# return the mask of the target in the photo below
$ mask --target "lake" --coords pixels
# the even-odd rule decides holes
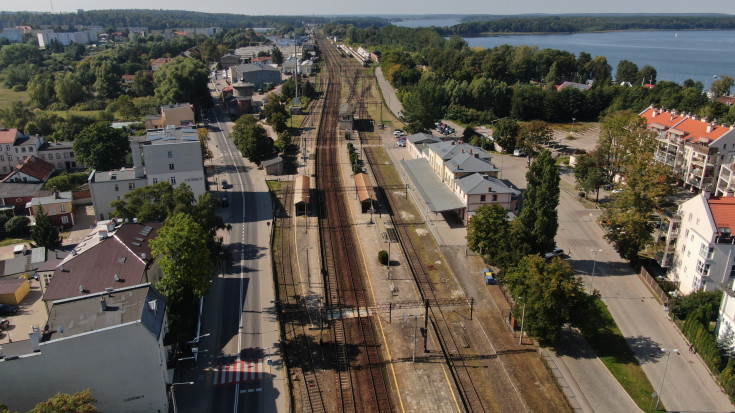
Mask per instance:
[[[735,31],[718,30],[712,31],[631,31],[592,33],[505,35],[485,37],[465,38],[470,47],[490,48],[504,44],[516,46],[526,45],[570,51],[578,56],[580,52],[586,52],[594,56],[605,56],[612,67],[614,76],[619,61],[624,59],[636,63],[639,68],[647,64],[653,66],[657,71],[657,79],[680,83],[689,78],[700,81],[709,89],[715,75],[727,75],[735,77]],[[445,26],[457,24],[458,20],[450,19],[436,19],[432,20],[410,20],[394,24],[407,27]]]

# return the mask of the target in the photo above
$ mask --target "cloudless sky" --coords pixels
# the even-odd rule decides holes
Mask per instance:
[[[735,14],[735,1],[731,0],[576,0],[518,0],[514,1],[496,0],[287,0],[155,0],[1,0],[0,11],[41,11],[70,12],[80,9],[92,10],[107,9],[152,9],[185,10],[218,13],[228,13],[254,15],[351,15],[418,14],[508,14],[539,13],[559,14],[564,13],[718,13]]]

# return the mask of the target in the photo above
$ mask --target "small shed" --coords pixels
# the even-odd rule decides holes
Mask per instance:
[[[355,174],[355,183],[357,195],[361,205],[362,212],[364,213],[376,207],[378,203],[376,193],[368,175],[364,173]]]
[[[354,116],[355,108],[353,104],[347,103],[340,104],[339,111],[340,127],[344,129],[352,130],[354,126]]]
[[[300,175],[296,177],[294,188],[294,203],[295,215],[308,215],[310,200],[310,177],[307,175]]]
[[[260,161],[267,175],[281,175],[283,172],[283,159],[279,156],[275,156],[277,157],[266,160]]]
[[[27,279],[23,278],[5,278],[0,280],[0,303],[10,305],[18,305],[26,296],[30,290],[30,285]]]

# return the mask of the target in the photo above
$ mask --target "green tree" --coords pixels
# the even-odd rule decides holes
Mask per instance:
[[[70,107],[77,103],[84,97],[85,93],[84,88],[75,74],[70,72],[65,72],[65,73],[57,76],[55,82],[55,87],[56,97],[67,106]]]
[[[48,216],[44,211],[42,206],[39,206],[35,216],[35,225],[33,226],[31,238],[36,245],[50,249],[55,249],[61,246],[61,239],[57,228],[53,225]]]
[[[513,119],[506,118],[498,121],[493,128],[493,138],[503,149],[503,153],[511,153],[515,147],[520,130],[520,125]]]
[[[547,144],[551,139],[553,135],[553,130],[545,121],[535,120],[521,125],[518,137],[518,142],[517,146],[525,151],[529,156],[534,157],[540,153],[542,149],[542,145]]]
[[[491,265],[496,266],[502,269],[506,269],[514,263],[513,255],[516,249],[517,242],[514,241],[514,235],[508,217],[507,211],[501,206],[496,204],[490,205],[483,205],[479,207],[469,221],[467,231],[467,240],[468,246],[472,251],[479,252]]]
[[[444,97],[443,90],[437,82],[423,79],[402,98],[403,108],[402,122],[406,123],[406,130],[411,133],[416,133],[425,131],[432,127],[434,123],[437,119],[441,119],[445,112]]]
[[[576,165],[574,168],[574,172],[578,187],[586,192],[595,191],[596,193],[596,202],[599,198],[599,190],[607,181],[607,176],[604,170],[598,166],[596,157],[588,154],[585,154],[578,156]]]
[[[44,109],[50,104],[53,103],[56,97],[53,79],[48,75],[40,74],[34,76],[28,84],[27,90],[32,102],[39,108]]]
[[[269,122],[272,127],[277,134],[279,134],[287,130],[288,127],[287,122],[287,116],[279,112],[280,113],[275,113],[269,118]]]
[[[5,231],[9,237],[13,237],[20,238],[24,238],[28,236],[30,223],[30,219],[25,216],[14,216],[8,220],[5,224]]]
[[[638,74],[638,79],[640,79],[642,84],[656,84],[657,78],[657,72],[655,68],[650,65],[644,65],[640,70]]]
[[[133,90],[136,96],[141,97],[150,96],[154,95],[155,91],[153,81],[150,75],[142,71],[138,71],[135,75],[133,82]]]
[[[638,81],[639,68],[636,64],[630,61],[623,59],[618,64],[616,74],[616,82],[619,84],[623,82],[628,82],[634,85],[637,85]]]
[[[208,145],[209,137],[209,133],[208,129],[204,128],[198,128],[198,138],[200,142],[203,162],[213,158],[213,152],[209,149]]]
[[[214,275],[214,266],[211,259],[210,251],[207,246],[207,234],[191,215],[184,213],[177,213],[168,217],[159,231],[157,237],[150,241],[152,252],[161,268],[163,275],[156,287],[166,299],[173,330],[178,332],[185,331],[192,319],[194,303],[208,291],[210,282]]]
[[[95,405],[96,401],[92,396],[91,388],[83,391],[72,394],[58,393],[47,401],[38,404],[30,413],[97,413],[98,411]]]
[[[164,181],[152,185],[148,185],[134,190],[125,194],[123,198],[112,202],[111,205],[115,210],[115,216],[125,219],[130,219],[137,218],[141,222],[163,222],[168,216],[170,212],[174,210],[175,204],[172,185],[168,181]]]
[[[645,119],[631,112],[622,112],[609,115],[603,121],[602,131],[610,135],[614,135],[618,145],[622,148],[619,161],[620,171],[625,180],[620,188],[624,190],[613,197],[613,202],[603,214],[603,219],[610,221],[609,230],[605,237],[612,242],[617,252],[624,258],[634,263],[638,262],[638,253],[652,241],[653,224],[650,219],[658,200],[672,192],[673,180],[666,165],[656,161],[654,157],[658,144],[655,133],[646,129]]]
[[[105,171],[115,169],[124,165],[125,161],[125,157],[129,150],[128,138],[123,130],[111,128],[107,122],[99,122],[84,128],[73,141],[73,148],[78,160],[86,165],[90,168],[100,171]]]
[[[191,58],[177,57],[157,70],[154,82],[155,88],[154,92],[156,98],[160,104],[172,104],[186,102],[197,104],[203,103],[206,104],[211,101],[207,84],[209,77],[209,70],[207,66],[199,60]]]
[[[725,75],[721,75],[718,79],[713,81],[711,86],[711,90],[716,97],[724,96],[725,95],[729,95],[731,87],[735,84],[735,79],[731,76]]]
[[[555,258],[549,263],[539,255],[530,255],[520,260],[518,266],[509,270],[505,278],[506,283],[516,302],[514,309],[515,316],[520,317],[521,309],[525,303],[525,325],[529,334],[536,336],[543,344],[550,344],[555,341],[561,328],[568,323],[578,322],[585,312],[585,306],[588,300],[581,280],[569,264],[559,258]]]
[[[284,59],[283,55],[279,48],[275,45],[271,51],[271,56],[273,63],[277,65],[281,65],[283,63]]]
[[[259,164],[261,160],[266,159],[266,157],[273,153],[273,141],[268,135],[266,130],[259,124],[252,122],[241,122],[238,120],[233,127],[231,135],[237,147],[241,152],[243,156],[252,162]],[[247,119],[247,116],[240,119]]]
[[[549,150],[544,150],[531,164],[526,175],[527,183],[527,189],[523,194],[523,208],[518,220],[524,242],[528,247],[531,253],[538,253],[542,254],[552,250],[555,246],[555,238],[558,228],[558,216],[557,207],[559,203],[559,189],[560,175]]]
[[[285,153],[288,148],[292,143],[292,139],[290,134],[287,130],[278,134],[278,137],[275,143],[276,148],[282,153]]]
[[[278,98],[274,93],[269,93],[267,97],[269,101],[264,105],[263,109],[266,119],[270,120],[273,116],[279,113],[286,117],[288,113],[285,106]]]
[[[114,99],[120,94],[121,88],[121,78],[119,72],[119,67],[115,67],[108,61],[103,61],[97,68],[95,73],[96,79],[91,89],[96,93],[98,97],[105,99]]]

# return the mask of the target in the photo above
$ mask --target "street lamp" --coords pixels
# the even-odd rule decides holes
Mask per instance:
[[[177,385],[192,385],[195,383],[193,382],[181,382],[177,383],[171,383],[170,386],[170,390],[172,402],[174,413],[178,413],[177,410],[177,406],[175,398],[175,394],[174,387]]]
[[[195,362],[198,361],[198,357],[199,347],[198,349],[199,339],[201,338],[210,336],[210,333],[205,333],[207,334],[200,335],[191,340],[186,343],[191,344],[195,344],[198,346],[196,347],[192,347],[192,351],[194,355],[194,358]]]
[[[522,315],[521,328],[519,341],[519,345],[522,345],[523,334],[524,328],[525,314],[526,302],[524,297],[518,297],[518,300],[523,300],[523,306]]]
[[[661,351],[667,353],[667,359],[661,385],[660,388],[656,405],[655,410],[659,410],[658,409],[662,394],[668,366],[671,352],[679,353],[678,349],[669,350],[662,348],[661,347]]]
[[[595,253],[595,257],[593,263],[593,267],[591,275],[590,292],[590,294],[592,294],[594,290],[593,288],[595,272],[596,265],[597,259],[597,254],[603,251],[600,249],[598,250],[590,250],[590,251]]]

